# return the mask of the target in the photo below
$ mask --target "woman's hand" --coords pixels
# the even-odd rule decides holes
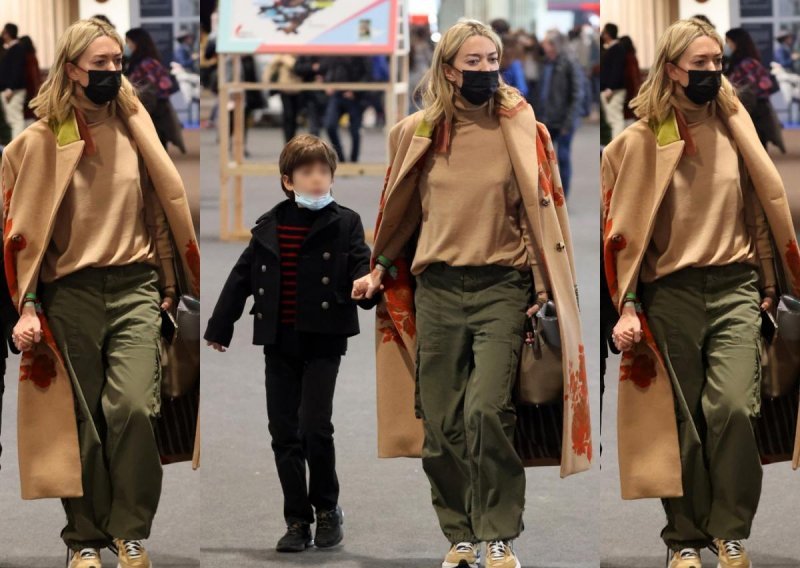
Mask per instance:
[[[207,341],[207,346],[208,346],[215,350],[219,352],[226,352],[227,350],[224,346],[219,343],[210,341]]]
[[[355,300],[371,299],[377,291],[385,289],[382,282],[384,271],[375,267],[372,272],[354,281],[351,294],[351,298]]]
[[[532,317],[547,303],[548,299],[548,295],[546,291],[542,291],[537,293],[536,303],[528,308],[526,312],[527,317]]]
[[[161,310],[166,311],[170,311],[174,304],[174,302],[173,298],[169,296],[165,296],[162,301],[161,306]]]
[[[762,311],[771,311],[773,307],[777,304],[777,294],[776,289],[773,285],[772,287],[764,288],[762,301],[760,306]]]
[[[626,305],[623,309],[623,313],[614,328],[612,334],[612,338],[616,347],[621,351],[628,351],[632,349],[634,345],[640,342],[642,335],[641,323],[634,307],[630,305]]]
[[[41,342],[41,324],[37,313],[34,306],[30,305],[25,305],[18,321],[13,330],[12,337],[15,347],[21,351],[28,351],[33,348],[34,344]]]

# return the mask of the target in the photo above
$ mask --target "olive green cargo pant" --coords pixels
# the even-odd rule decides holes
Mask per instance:
[[[742,539],[748,538],[760,497],[762,470],[754,430],[754,422],[760,409],[760,298],[757,286],[758,276],[755,269],[742,263],[727,266],[683,269],[644,287],[642,301],[653,335],[668,364],[675,392],[684,493],[683,497],[663,500],[668,522],[661,535],[670,548],[705,547],[713,538]]]
[[[42,287],[43,309],[71,376],[77,405],[79,443],[81,452],[83,497],[62,500],[68,521],[61,536],[70,548],[107,546],[112,538],[143,539],[148,537],[161,493],[162,470],[153,427],[160,401],[160,366],[159,362],[160,302],[157,272],[147,264],[134,264],[125,266],[83,269]]]
[[[514,269],[497,266],[473,267],[450,267],[440,263],[429,266],[417,279],[415,297],[418,332],[417,383],[417,412],[423,419],[425,437],[422,453],[423,466],[431,485],[433,505],[443,532],[451,543],[515,538],[522,531],[526,473],[513,445],[516,413],[512,398],[521,346],[525,313],[531,292],[531,275]]]

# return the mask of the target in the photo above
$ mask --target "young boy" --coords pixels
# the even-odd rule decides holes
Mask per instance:
[[[210,319],[204,336],[209,346],[224,353],[232,338],[234,325],[241,315],[248,295],[255,296],[253,344],[264,346],[268,421],[278,473],[284,496],[284,515],[288,529],[275,548],[280,552],[301,552],[312,544],[311,526],[316,511],[317,527],[313,542],[319,548],[333,547],[342,541],[342,511],[338,504],[339,485],[335,469],[335,452],[331,419],[334,388],[341,357],[346,351],[347,337],[359,334],[357,304],[366,309],[373,307],[377,299],[352,301],[353,282],[370,271],[370,255],[359,214],[336,203],[330,192],[337,163],[334,149],[314,135],[298,135],[285,146],[279,160],[282,188],[288,198],[258,219],[249,244],[230,273]],[[310,484],[306,483],[306,462],[310,473]]]

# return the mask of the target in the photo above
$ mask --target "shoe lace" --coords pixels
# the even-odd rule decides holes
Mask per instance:
[[[692,548],[685,548],[679,551],[679,555],[682,560],[699,558],[699,554],[697,550]]]
[[[495,560],[500,560],[506,556],[508,547],[505,541],[499,540],[495,541],[488,542],[488,553],[491,558]]]
[[[132,558],[137,558],[141,557],[144,550],[144,548],[141,541],[137,540],[123,540],[123,546],[127,555]]]
[[[288,525],[287,530],[288,533],[294,535],[302,535],[305,533],[305,529],[306,525],[300,522],[293,522]]]
[[[334,527],[337,523],[337,518],[336,511],[324,511],[317,514],[317,524],[318,528],[323,529],[328,529]]]
[[[732,557],[736,558],[741,557],[744,549],[741,541],[737,540],[727,540],[723,541],[723,545],[727,554]]]
[[[470,542],[460,542],[455,545],[455,551],[458,553],[469,553],[474,551],[474,544]]]
[[[82,560],[94,559],[98,557],[99,555],[97,550],[92,548],[84,548],[79,551],[79,555]]]

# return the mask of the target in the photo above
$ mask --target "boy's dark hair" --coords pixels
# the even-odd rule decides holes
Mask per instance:
[[[11,39],[17,39],[18,35],[18,26],[12,23],[8,23],[4,26],[3,31],[8,34]]]
[[[604,26],[603,31],[613,40],[617,39],[618,35],[618,26],[612,23],[608,23]]]
[[[303,134],[293,137],[284,147],[279,158],[279,169],[281,177],[281,188],[288,197],[294,198],[294,192],[288,190],[283,183],[283,175],[287,175],[291,181],[295,169],[312,163],[323,163],[329,167],[333,176],[337,166],[337,155],[330,145],[318,137],[308,134]]]

